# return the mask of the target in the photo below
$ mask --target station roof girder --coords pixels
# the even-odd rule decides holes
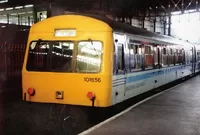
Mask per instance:
[[[66,8],[67,9],[76,11],[77,10],[82,10],[80,11],[89,10],[97,10],[111,13],[112,14],[118,16],[139,16],[144,13],[149,12],[155,14],[160,14],[167,13],[170,11],[181,11],[183,14],[185,10],[194,9],[199,9],[200,5],[200,0],[147,0],[149,1],[141,0],[95,0],[95,2],[92,0],[27,0],[9,0],[7,1],[9,2],[0,4],[0,8],[12,7],[30,4],[39,5],[42,3],[47,3],[51,4],[51,3],[59,5]]]

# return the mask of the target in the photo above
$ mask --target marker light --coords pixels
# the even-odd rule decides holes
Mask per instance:
[[[91,100],[95,98],[95,94],[92,92],[88,92],[87,95],[87,97]]]
[[[27,91],[27,92],[30,96],[34,96],[35,95],[35,91],[34,88],[29,88]]]

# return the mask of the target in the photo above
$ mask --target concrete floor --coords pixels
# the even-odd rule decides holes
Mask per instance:
[[[134,108],[127,113],[104,125],[89,133],[88,135],[196,135],[200,135],[200,75],[185,82],[177,87],[170,90]]]

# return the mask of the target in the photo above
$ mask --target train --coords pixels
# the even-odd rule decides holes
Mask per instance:
[[[62,15],[51,17],[35,24],[31,28],[29,34],[22,72],[22,96],[24,101],[35,104],[41,104],[59,106],[63,109],[56,110],[61,113],[58,118],[62,124],[78,112],[83,118],[78,117],[78,121],[84,126],[87,117],[87,112],[83,112],[80,108],[84,107],[88,109],[97,108],[109,108],[141,94],[183,78],[197,74],[200,70],[200,46],[178,39],[163,35],[158,34],[123,23],[112,20],[102,16],[87,14],[74,14]],[[68,123],[69,128],[75,128],[72,123]]]

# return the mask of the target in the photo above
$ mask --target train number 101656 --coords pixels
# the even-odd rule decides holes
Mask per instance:
[[[96,83],[94,82],[101,83],[101,78],[97,78],[89,77],[84,77],[84,81],[87,82],[93,82]]]

